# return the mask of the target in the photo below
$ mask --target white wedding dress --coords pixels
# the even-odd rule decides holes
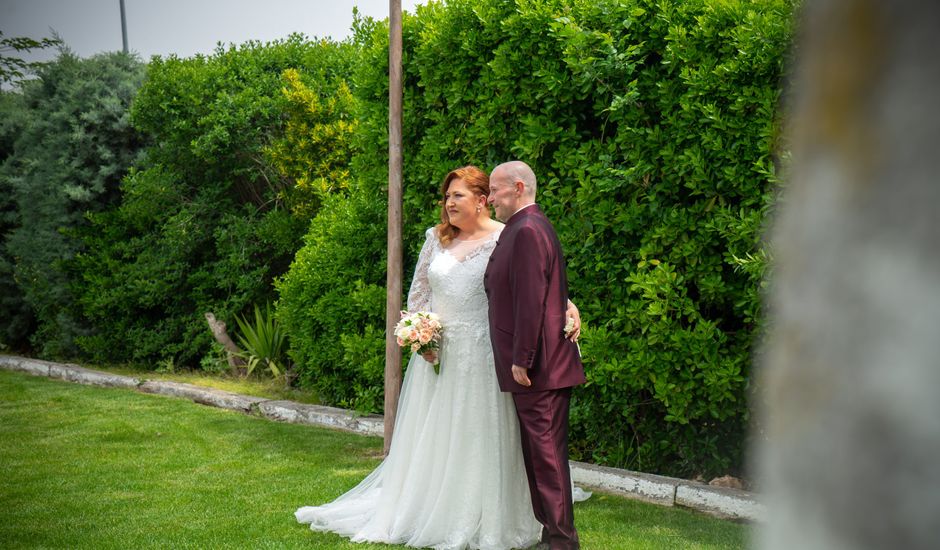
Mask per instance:
[[[356,487],[325,506],[299,508],[295,514],[300,523],[309,523],[314,530],[336,532],[357,542],[370,541],[440,549],[503,549],[528,547],[538,542],[542,527],[534,518],[522,455],[518,422],[511,395],[499,391],[489,335],[487,298],[483,288],[483,274],[500,231],[478,241],[454,241],[444,250],[431,227],[420,255],[408,300],[408,311],[433,311],[439,315],[444,328],[440,352],[440,375],[418,354],[410,359],[403,383],[392,445],[386,459]]]

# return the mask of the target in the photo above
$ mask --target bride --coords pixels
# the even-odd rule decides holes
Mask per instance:
[[[488,327],[487,300],[483,287],[483,273],[503,226],[491,218],[485,199],[489,193],[488,175],[477,167],[469,166],[449,172],[443,183],[442,223],[427,230],[408,297],[408,311],[432,311],[438,314],[444,328],[439,357],[433,353],[412,356],[404,378],[392,443],[387,458],[357,486],[327,505],[300,508],[294,513],[298,521],[318,531],[332,531],[358,542],[370,541],[440,549],[503,549],[528,547],[539,541],[542,528],[533,515],[522,454],[518,421],[510,394],[500,392],[497,382]],[[431,363],[440,359],[440,375],[435,373]],[[577,309],[568,309],[578,322]]]

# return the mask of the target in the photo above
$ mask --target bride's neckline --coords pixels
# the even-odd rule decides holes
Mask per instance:
[[[473,242],[477,242],[485,239],[491,236],[495,231],[481,237],[473,239],[466,239],[454,238],[453,241],[456,242],[466,242],[468,243]]]
[[[468,243],[477,242],[488,239],[499,232],[503,228],[499,227],[481,237],[473,239],[462,239],[456,236],[453,240],[453,242],[464,242]]]

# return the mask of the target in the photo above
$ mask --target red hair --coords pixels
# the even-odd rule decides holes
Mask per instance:
[[[472,193],[485,197],[489,195],[489,178],[488,174],[476,166],[469,165],[450,171],[442,182],[441,191],[442,197],[446,195],[452,181],[456,179],[462,179],[464,183]],[[440,243],[444,246],[448,245],[459,233],[460,229],[450,224],[445,205],[442,200],[441,216],[441,223],[436,226],[437,233]]]

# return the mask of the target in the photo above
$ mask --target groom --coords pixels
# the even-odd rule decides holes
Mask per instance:
[[[506,224],[490,258],[484,281],[489,304],[489,323],[498,381],[502,391],[512,393],[520,424],[524,459],[535,517],[543,525],[542,542],[547,542],[552,550],[580,548],[574,522],[567,442],[568,418],[571,387],[583,383],[585,379],[577,345],[565,336],[567,293],[565,263],[554,228],[535,203],[536,179],[530,167],[520,160],[498,165],[491,173],[489,203],[494,207],[497,218]]]

